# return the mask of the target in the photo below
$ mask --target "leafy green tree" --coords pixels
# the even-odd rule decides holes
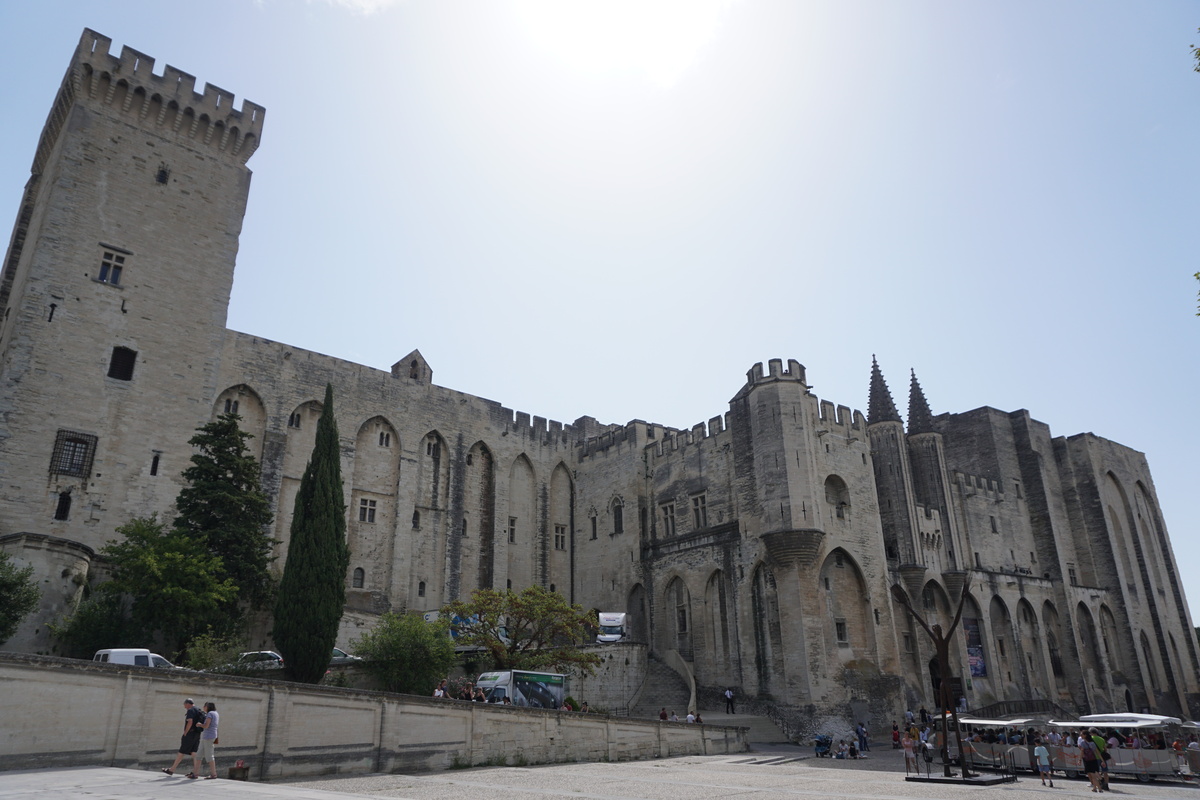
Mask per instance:
[[[345,525],[339,439],[334,415],[332,386],[328,384],[312,457],[307,466],[296,497],[287,557],[275,609],[273,638],[294,680],[317,684],[326,672],[345,603],[345,574],[349,561],[349,553],[345,538]]]
[[[129,619],[133,632],[146,640],[159,638],[177,655],[181,644],[206,627],[210,619],[220,615],[222,608],[234,599],[237,589],[232,580],[225,576],[220,557],[211,554],[203,543],[180,531],[169,530],[153,516],[146,518],[135,518],[117,530],[123,539],[109,542],[99,554],[113,566],[112,579],[97,588],[101,594],[129,597]]]
[[[221,635],[210,626],[202,633],[198,634],[187,641],[185,666],[192,669],[225,673],[249,672],[249,670],[238,670],[237,664],[240,653],[248,649],[244,642],[236,636]]]
[[[486,589],[476,591],[469,600],[452,602],[443,608],[442,614],[455,622],[458,645],[479,647],[488,653],[494,669],[555,669],[576,668],[590,673],[600,660],[596,652],[581,649],[578,644],[585,640],[588,629],[597,625],[596,615],[568,602],[561,595],[538,586],[532,586],[519,593]]]
[[[443,618],[430,624],[418,615],[385,613],[376,627],[352,643],[351,648],[355,654],[365,659],[364,667],[380,681],[386,691],[430,696],[438,681],[446,677],[456,660],[454,643],[449,634],[449,622]]]
[[[35,610],[40,600],[41,592],[33,579],[33,566],[27,566],[22,568],[15,565],[8,554],[0,552],[0,645],[12,637],[25,617]]]
[[[49,624],[49,629],[56,642],[58,652],[65,657],[90,659],[97,650],[114,647],[137,646],[142,636],[134,631],[130,619],[127,599],[115,593],[95,591],[80,600],[70,614]]]
[[[266,531],[272,520],[271,507],[261,487],[261,466],[248,449],[247,442],[254,437],[238,428],[240,417],[235,414],[225,414],[200,428],[189,442],[196,450],[183,476],[188,485],[178,495],[175,528],[204,543],[211,553],[221,558],[224,576],[231,579],[237,590],[236,599],[222,609],[229,625],[217,628],[234,628],[242,620],[242,606],[259,609],[271,598],[272,580],[269,569],[274,541]]]

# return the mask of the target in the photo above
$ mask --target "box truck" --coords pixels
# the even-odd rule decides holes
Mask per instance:
[[[554,709],[561,707],[567,695],[567,675],[517,670],[503,671],[487,672],[480,674],[475,683],[477,687],[482,689],[489,703],[502,704],[506,697],[512,705],[537,708]]]
[[[598,615],[599,627],[596,639],[597,643],[609,643],[623,641],[628,639],[628,614],[623,612],[600,612]]]

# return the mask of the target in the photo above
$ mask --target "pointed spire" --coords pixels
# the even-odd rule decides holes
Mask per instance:
[[[901,422],[902,421],[875,357],[873,353],[868,408],[868,424],[887,421]]]
[[[915,370],[911,370],[911,377],[908,414],[908,434],[934,432],[933,416],[923,391],[915,375]]]

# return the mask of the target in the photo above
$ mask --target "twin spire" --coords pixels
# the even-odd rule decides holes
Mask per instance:
[[[867,424],[888,421],[903,422],[896,407],[889,389],[880,369],[875,356],[873,354],[869,394]],[[934,432],[933,417],[928,402],[916,377],[915,371],[911,371],[911,377],[909,397],[909,416],[907,432],[911,434]]]

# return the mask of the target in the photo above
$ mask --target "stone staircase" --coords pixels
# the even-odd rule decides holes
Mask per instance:
[[[748,741],[752,744],[756,743],[765,744],[781,744],[788,743],[787,737],[779,727],[768,717],[742,713],[726,714],[721,707],[711,709],[702,709],[700,713],[703,720],[706,724],[725,725],[749,728]]]
[[[645,687],[637,704],[628,711],[630,718],[657,719],[661,708],[666,707],[668,712],[675,711],[682,721],[686,718],[690,694],[686,683],[676,672],[653,656],[649,656],[647,663],[647,677]],[[767,717],[748,713],[724,714],[723,706],[719,708],[700,708],[700,714],[705,724],[737,726],[749,728],[748,740],[752,743],[776,744],[788,742],[787,737],[778,726]]]
[[[629,718],[658,719],[661,708],[665,706],[669,712],[674,711],[678,714],[681,720],[686,717],[690,695],[687,685],[678,674],[653,656],[649,656],[647,662],[647,679],[640,698],[637,704],[629,709]]]

